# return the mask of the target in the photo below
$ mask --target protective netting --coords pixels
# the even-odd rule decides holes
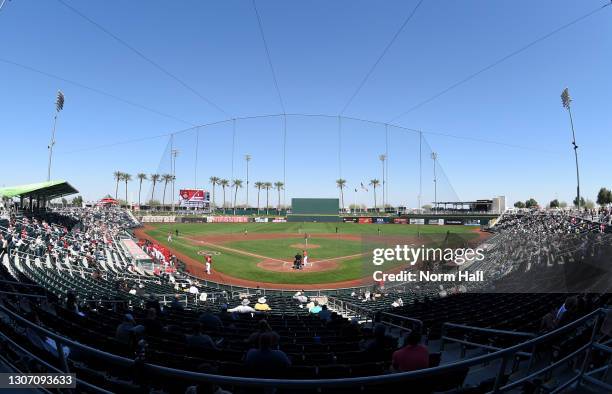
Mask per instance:
[[[185,188],[202,188],[212,192],[211,177],[228,180],[224,196],[226,205],[233,205],[235,197],[237,206],[247,205],[247,188],[249,206],[255,206],[257,193],[255,182],[272,182],[269,205],[278,206],[278,188],[273,185],[281,181],[280,204],[284,206],[290,205],[292,197],[342,197],[344,208],[359,209],[388,206],[414,208],[431,205],[436,201],[459,201],[458,197],[443,170],[443,157],[435,160],[435,177],[432,151],[425,134],[385,124],[343,117],[316,115],[273,115],[243,119],[229,120],[172,134],[160,157],[156,173],[160,175],[175,175],[174,192],[170,191],[173,183],[160,179],[153,192],[152,182],[148,182],[147,202],[151,199],[169,204],[172,198],[178,199],[178,190]],[[216,185],[215,190],[216,206],[223,205],[223,187]],[[232,184],[235,179],[243,182],[237,193]],[[341,195],[337,179],[346,180]]]

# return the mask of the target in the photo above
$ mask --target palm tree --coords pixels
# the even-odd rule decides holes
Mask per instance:
[[[284,188],[284,183],[280,181],[278,181],[274,183],[274,187],[277,189],[278,193],[278,200],[277,211],[281,212],[280,211],[281,194],[281,190],[285,189]]]
[[[116,186],[115,199],[116,201],[118,198],[118,187],[119,181],[121,181],[123,177],[123,173],[120,171],[115,171],[113,174],[114,178],[116,182]]]
[[[217,176],[212,176],[208,179],[213,188],[213,210],[215,206],[215,186],[217,186],[218,185],[220,180],[222,179]]]
[[[226,188],[229,184],[229,181],[226,179],[222,179],[218,181],[218,184],[222,187],[223,191],[223,211],[225,214],[226,202],[226,195],[225,190],[226,192]]]
[[[165,197],[167,185],[172,179],[172,175],[170,174],[163,174],[162,176],[161,174],[161,179],[164,183],[163,195],[162,202],[162,209],[165,210]]]
[[[346,182],[348,182],[344,179],[341,178],[336,180],[336,184],[337,186],[340,190],[341,202],[341,206],[343,212],[344,210],[344,201],[343,190],[346,186]]]
[[[260,209],[260,192],[261,190],[264,186],[264,182],[258,181],[254,183],[254,187],[258,190],[257,197],[257,212],[259,215]]]
[[[268,210],[269,206],[269,191],[271,187],[272,189],[272,183],[270,182],[266,182],[264,183],[264,187],[266,190],[266,216],[269,212]]]
[[[126,206],[128,203],[128,182],[132,180],[132,176],[130,174],[126,173],[124,173],[122,177],[122,179],[125,183],[125,196]]]
[[[374,209],[377,210],[376,190],[376,188],[380,183],[381,182],[377,179],[372,179],[369,184],[370,185],[373,187],[374,199]]]
[[[236,209],[237,193],[238,189],[242,187],[243,181],[239,179],[234,179],[232,182],[232,187],[236,188],[235,189],[234,201],[233,206],[233,214],[236,215]]]
[[[157,183],[160,179],[161,178],[159,174],[151,174],[152,187],[151,202],[154,198],[154,194],[155,188]]]
[[[147,180],[147,175],[144,173],[138,173],[137,176],[138,181],[139,179],[139,185],[138,200],[138,204],[140,207],[141,198],[141,194],[142,182],[145,180]]]

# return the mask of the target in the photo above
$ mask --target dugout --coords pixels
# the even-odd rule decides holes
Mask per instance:
[[[287,222],[340,222],[341,220],[339,213],[339,198],[292,198],[291,213],[287,215]]]

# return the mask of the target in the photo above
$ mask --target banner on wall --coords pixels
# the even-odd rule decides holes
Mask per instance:
[[[143,216],[140,220],[141,222],[146,223],[174,223],[176,220],[176,216],[171,216],[157,215],[159,216],[151,215],[146,215],[148,216]]]
[[[243,216],[208,216],[207,218],[207,222],[210,223],[244,223],[248,222],[249,217]]]
[[[464,223],[463,219],[446,219],[445,222],[448,225],[463,225]]]
[[[343,222],[348,223],[357,223],[358,221],[359,220],[355,217],[343,217]]]
[[[393,221],[393,223],[398,224],[407,224],[408,222],[409,221],[405,218],[394,218]]]
[[[374,217],[376,218],[372,218],[372,222],[378,224],[383,224],[388,223],[388,218],[384,217]]]
[[[425,224],[425,219],[421,218],[411,218],[409,222],[410,224],[423,225]]]
[[[287,219],[283,217],[275,217],[277,218],[273,218],[272,221],[274,223],[286,223],[287,221]]]
[[[362,224],[371,223],[372,223],[372,218],[370,217],[362,217],[358,218],[358,223]]]
[[[427,224],[434,225],[444,225],[444,219],[442,218],[438,219],[428,219]]]
[[[266,217],[255,217],[254,220],[257,223],[266,223],[270,220]]]

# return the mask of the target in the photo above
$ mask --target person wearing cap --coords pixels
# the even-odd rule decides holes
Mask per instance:
[[[303,291],[297,291],[293,297],[293,298],[301,303],[305,303],[308,302],[308,298],[303,294]]]
[[[120,342],[125,344],[129,344],[131,339],[132,331],[136,326],[136,324],[133,315],[129,314],[124,314],[123,321],[117,326],[115,338]]]
[[[267,303],[267,301],[265,297],[260,297],[257,302],[255,306],[255,310],[258,311],[262,312],[266,312],[271,310],[270,306]]]
[[[241,305],[239,305],[226,311],[233,313],[235,312],[238,313],[253,313],[257,311],[249,305],[250,301],[246,298],[244,298],[241,303]]]

